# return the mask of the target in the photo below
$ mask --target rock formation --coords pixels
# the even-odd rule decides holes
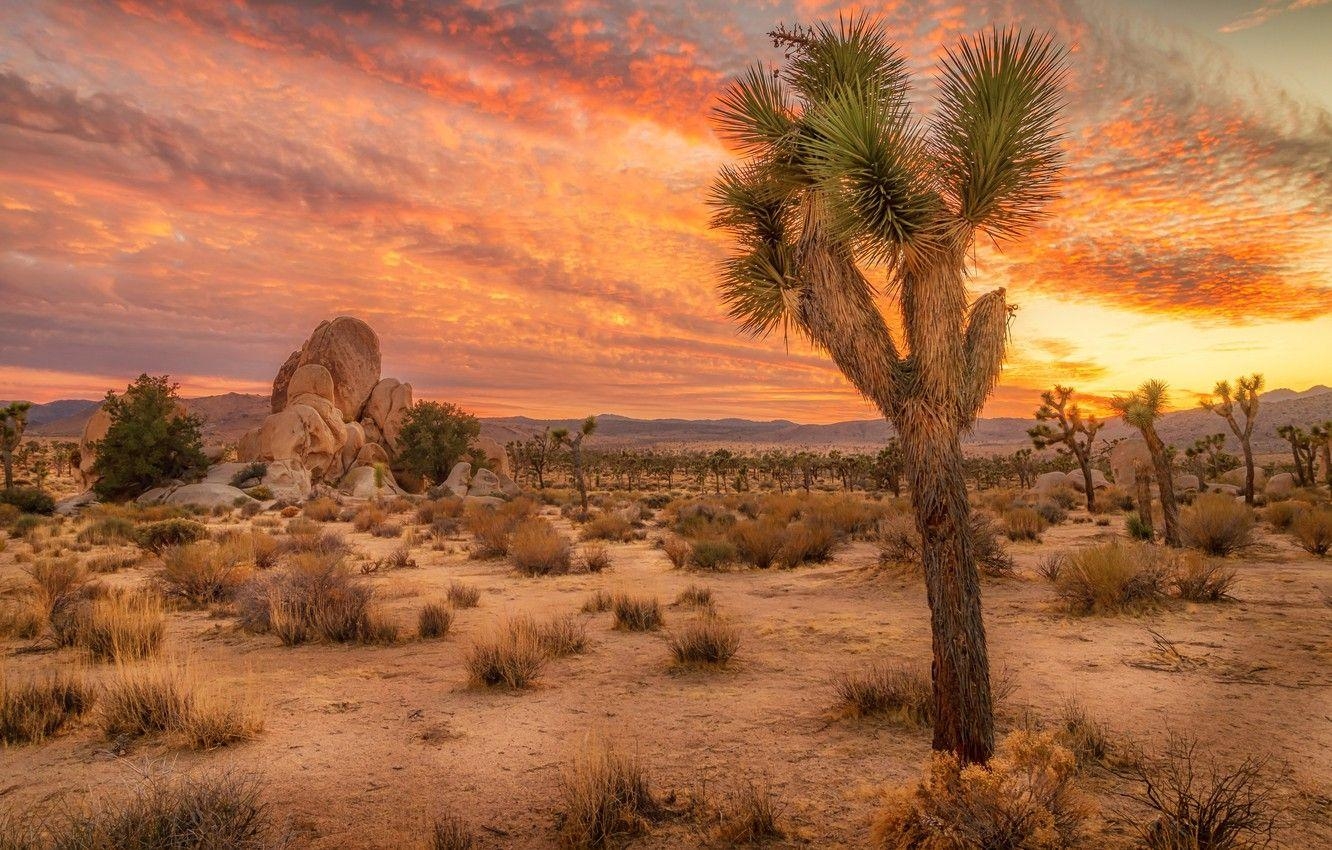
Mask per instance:
[[[1109,461],[1115,484],[1124,489],[1132,488],[1136,484],[1135,467],[1139,464],[1151,465],[1151,455],[1144,440],[1138,439],[1127,439],[1119,442],[1110,450]]]

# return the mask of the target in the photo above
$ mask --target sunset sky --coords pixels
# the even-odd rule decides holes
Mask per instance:
[[[704,187],[731,155],[714,134],[707,114],[726,82],[754,59],[777,59],[764,33],[780,22],[806,22],[859,8],[809,2],[570,0],[560,2],[223,2],[219,0],[90,0],[64,3],[0,0],[0,398],[96,398],[143,372],[172,374],[188,395],[266,391],[278,366],[320,320],[343,313],[365,318],[381,335],[385,374],[413,383],[418,397],[455,401],[482,415],[573,416],[605,411],[637,416],[785,418],[818,423],[874,416],[824,357],[797,343],[739,337],[715,295],[715,267],[727,244],[707,227]],[[1040,389],[1058,380],[1100,397],[1156,376],[1172,383],[1180,406],[1221,378],[1261,370],[1272,387],[1332,383],[1332,3],[1327,0],[891,2],[870,5],[921,72],[914,99],[927,112],[939,48],[990,24],[1046,28],[1071,47],[1066,178],[1050,220],[1021,245],[976,254],[976,292],[1003,285],[1018,304],[1010,362],[986,415],[1030,415]]]

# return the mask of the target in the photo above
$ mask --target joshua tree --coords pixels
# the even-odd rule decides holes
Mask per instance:
[[[1320,425],[1311,426],[1311,435],[1314,441],[1319,445],[1325,483],[1329,490],[1329,494],[1332,495],[1332,419]]]
[[[1208,478],[1216,478],[1220,476],[1223,467],[1230,469],[1237,460],[1234,456],[1224,451],[1226,437],[1223,433],[1217,433],[1196,439],[1193,445],[1186,447],[1184,452],[1192,469],[1198,476],[1200,485],[1205,485]]]
[[[32,404],[28,402],[16,401],[0,408],[0,453],[3,457],[4,489],[8,490],[13,488],[13,453],[20,445],[27,422],[27,416]]]
[[[1071,387],[1056,385],[1053,390],[1042,392],[1042,404],[1034,414],[1040,424],[1028,431],[1035,447],[1041,449],[1057,444],[1063,444],[1075,458],[1082,472],[1084,481],[1087,510],[1092,513],[1095,509],[1095,492],[1092,476],[1092,454],[1095,435],[1105,424],[1093,415],[1084,417],[1077,402],[1071,401],[1074,391]]]
[[[1151,457],[1162,509],[1165,541],[1170,546],[1180,546],[1178,525],[1178,506],[1175,498],[1171,462],[1164,444],[1156,431],[1155,422],[1163,413],[1167,398],[1167,384],[1158,380],[1149,380],[1132,393],[1113,397],[1110,402],[1112,408],[1121,415],[1124,421],[1141,432]]]
[[[1300,427],[1288,424],[1278,427],[1277,432],[1278,436],[1290,443],[1298,485],[1302,487],[1315,485],[1316,481],[1313,470],[1315,454],[1315,447],[1313,438]]]
[[[550,432],[550,436],[556,445],[567,444],[570,448],[572,460],[572,475],[580,496],[581,515],[586,518],[588,510],[586,487],[583,471],[582,454],[582,443],[584,439],[595,431],[597,424],[595,417],[589,415],[583,422],[578,432],[571,435],[568,429],[562,428]]]
[[[878,25],[860,19],[808,27],[780,27],[770,35],[787,56],[779,71],[756,65],[731,86],[717,110],[719,130],[747,160],[724,168],[712,186],[713,225],[733,234],[740,248],[725,264],[720,289],[734,319],[751,335],[794,329],[826,352],[856,389],[875,405],[900,436],[922,549],[933,635],[934,748],[954,751],[964,763],[988,761],[993,749],[993,716],[987,652],[960,444],[998,378],[1005,355],[1009,309],[1001,288],[968,303],[968,258],[979,233],[1001,242],[1018,238],[1041,216],[1061,167],[1058,126],[1065,55],[1048,37],[998,30],[966,39],[945,53],[936,72],[940,99],[927,124],[916,118],[908,99],[908,64]],[[900,314],[890,325],[877,304],[876,295],[889,296]],[[877,292],[860,265],[883,269],[888,279]],[[901,352],[891,326],[901,326],[909,353]]]
[[[1246,503],[1252,505],[1254,500],[1254,486],[1255,468],[1251,438],[1259,407],[1259,400],[1264,384],[1264,375],[1255,373],[1249,376],[1237,378],[1233,389],[1228,381],[1221,381],[1216,384],[1212,397],[1201,402],[1202,407],[1215,413],[1225,419],[1232,432],[1240,442],[1246,473],[1244,492]],[[1245,420],[1242,428],[1234,413],[1237,405]]]

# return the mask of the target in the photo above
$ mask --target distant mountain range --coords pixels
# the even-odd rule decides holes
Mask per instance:
[[[611,414],[599,414],[595,445],[606,448],[690,447],[695,448],[759,448],[869,450],[883,445],[893,432],[883,420],[859,420],[821,425],[801,424],[785,420],[757,421],[735,418],[711,420],[665,419],[638,419]],[[1255,450],[1262,453],[1282,452],[1287,445],[1274,434],[1278,426],[1290,423],[1305,426],[1332,420],[1332,388],[1319,385],[1302,392],[1282,388],[1264,394],[1255,436]],[[233,441],[246,431],[259,425],[270,410],[268,396],[229,393],[184,400],[187,407],[204,418],[206,441]],[[35,436],[77,438],[99,402],[70,399],[32,406],[27,432]],[[1026,432],[1035,422],[1029,418],[1000,417],[981,419],[964,442],[970,451],[983,453],[1011,451],[1029,444]],[[1229,430],[1218,416],[1198,408],[1166,414],[1157,428],[1167,443],[1184,446],[1205,435]],[[547,427],[577,427],[579,420],[542,420],[523,417],[482,418],[482,433],[503,443],[524,438]],[[1108,441],[1137,434],[1118,420],[1112,420],[1100,434]],[[1238,451],[1232,437],[1229,450]]]

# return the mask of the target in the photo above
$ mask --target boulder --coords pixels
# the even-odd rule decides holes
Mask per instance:
[[[237,488],[227,485],[207,483],[196,483],[181,486],[171,491],[162,501],[167,505],[197,506],[211,509],[217,507],[231,507],[256,501]]]
[[[102,407],[98,407],[86,423],[78,447],[79,457],[78,476],[83,487],[89,489],[96,480],[92,470],[96,459],[96,451],[93,444],[105,437],[109,429],[111,422],[110,416]]]
[[[312,485],[310,473],[298,462],[290,460],[276,460],[268,462],[266,471],[261,483],[271,491],[276,500],[295,502],[304,501],[311,493]]]
[[[521,489],[506,473],[497,473],[497,478],[499,482],[499,489],[507,498],[515,498],[521,494]]]
[[[492,496],[473,496],[469,495],[465,497],[466,503],[470,505],[479,505],[491,507],[495,507],[504,504],[504,500],[498,497]]]
[[[1186,473],[1173,475],[1173,484],[1176,492],[1182,492],[1191,490],[1195,491],[1199,490],[1201,485],[1198,476]]]
[[[475,473],[467,490],[467,496],[493,496],[500,492],[500,481],[497,475],[489,469],[480,468]]]
[[[229,447],[224,444],[209,444],[202,447],[203,454],[210,464],[220,463],[224,460],[228,453]]]
[[[357,456],[366,443],[365,432],[360,423],[355,421],[345,423],[346,439],[341,450],[339,477],[347,471],[354,467]]]
[[[1137,464],[1141,463],[1150,467],[1152,462],[1146,443],[1140,439],[1127,439],[1119,442],[1111,449],[1109,457],[1114,483],[1123,488],[1128,489],[1133,487],[1136,481],[1134,469]]]
[[[209,468],[203,479],[203,483],[230,485],[235,476],[252,467],[254,463],[248,462],[227,462],[214,465]]]
[[[339,483],[339,489],[344,493],[355,498],[368,499],[383,497],[390,497],[403,494],[396,484],[391,473],[387,468],[377,469],[373,467],[356,467],[347,473]]]
[[[1291,473],[1278,473],[1266,481],[1264,488],[1264,493],[1269,497],[1282,497],[1290,495],[1295,488],[1295,476]]]
[[[1242,487],[1224,483],[1214,483],[1207,484],[1206,491],[1212,493],[1220,493],[1233,496],[1241,495],[1243,491]]]
[[[1065,482],[1076,491],[1080,493],[1084,492],[1085,488],[1085,479],[1080,468],[1066,474],[1065,478]],[[1109,483],[1104,474],[1098,469],[1091,469],[1092,486],[1094,490],[1099,490],[1108,487]]]
[[[339,453],[347,438],[345,424],[341,416],[341,412],[328,400],[320,396],[305,393],[300,395],[290,397],[288,409],[300,405],[308,406],[317,412],[332,436],[333,440],[336,444],[335,452]]]
[[[499,442],[490,437],[480,436],[472,443],[472,447],[483,453],[490,460],[489,467],[499,475],[509,477],[513,474],[509,461],[508,453]]]
[[[375,385],[368,398],[361,418],[373,422],[383,439],[375,441],[382,443],[391,455],[395,453],[397,438],[407,412],[412,405],[412,385],[402,383],[392,378],[384,378]]]
[[[467,496],[471,470],[470,463],[463,461],[455,464],[442,486],[451,495],[459,497]]]
[[[266,418],[259,432],[259,457],[264,460],[297,460],[309,471],[313,480],[321,480],[331,467],[333,459],[340,451],[342,443],[330,429],[318,411],[308,405],[295,404]]]
[[[173,492],[177,485],[173,485],[167,486],[161,486],[150,489],[139,495],[135,500],[136,504],[146,506],[157,505],[163,503],[168,496]]]
[[[385,466],[389,466],[389,457],[384,448],[379,443],[366,443],[360,450],[350,468],[365,467],[373,467],[377,464]]]
[[[284,406],[297,396],[308,393],[325,399],[332,403],[336,399],[332,375],[326,367],[318,363],[307,363],[297,367],[291,374],[286,390],[287,401]]]
[[[1064,485],[1066,481],[1066,474],[1062,472],[1053,471],[1041,474],[1037,477],[1033,488],[1039,493],[1048,493]]]
[[[78,513],[84,508],[99,503],[96,495],[93,491],[89,490],[63,499],[56,502],[54,511],[57,516],[72,516]]]
[[[341,316],[320,324],[298,352],[294,352],[275,377],[271,401],[272,411],[276,413],[286,409],[289,402],[290,385],[296,371],[307,364],[323,365],[332,379],[333,403],[341,411],[343,420],[358,420],[373,388],[380,380],[381,357],[378,337],[365,321],[347,316]]]
[[[259,437],[260,429],[256,428],[245,432],[238,440],[236,453],[238,461],[251,462],[258,460],[260,455],[260,442]]]
[[[1223,473],[1219,478],[1222,483],[1233,485],[1242,489],[1246,482],[1246,468],[1242,466]],[[1255,466],[1254,473],[1254,482],[1255,490],[1261,490],[1265,485],[1267,481],[1266,473],[1261,467]]]

